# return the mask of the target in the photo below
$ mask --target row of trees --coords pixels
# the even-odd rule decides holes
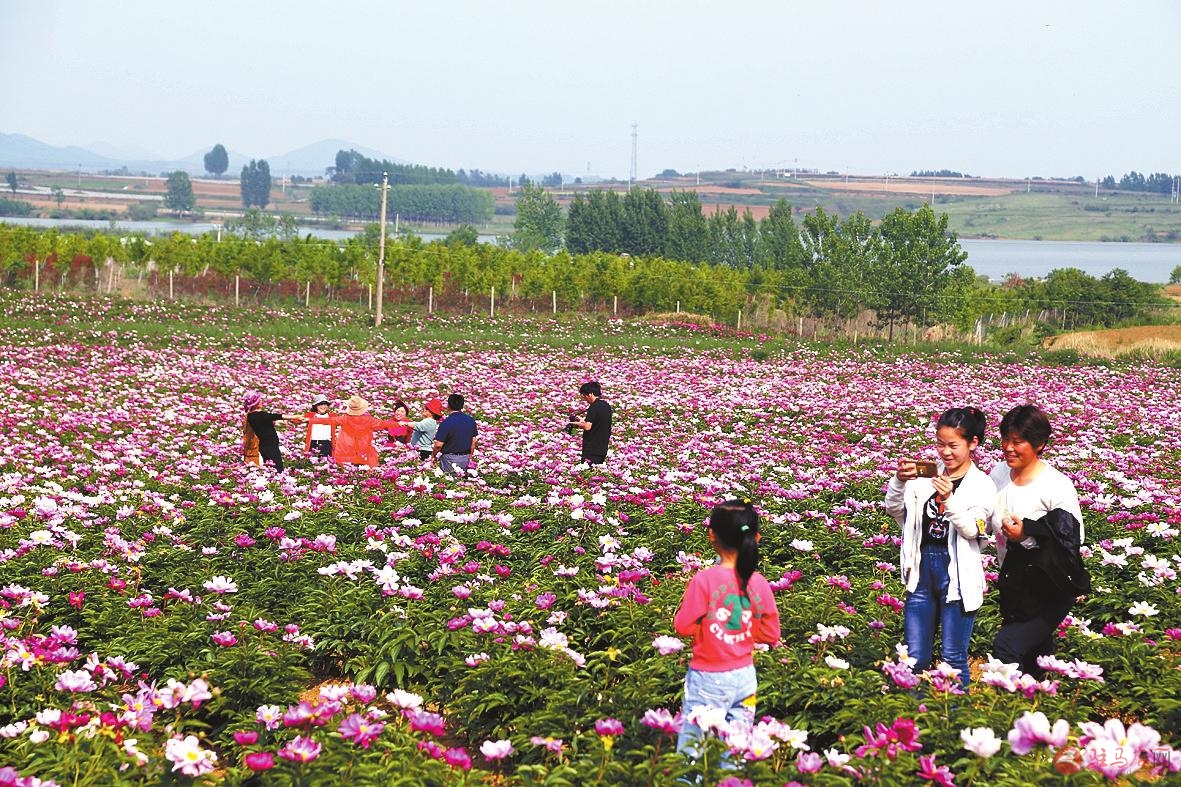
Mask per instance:
[[[385,262],[390,299],[425,302],[426,287],[434,287],[436,300],[487,295],[495,287],[499,299],[516,298],[545,309],[555,296],[564,308],[621,309],[632,312],[684,310],[706,313],[732,324],[739,311],[767,313],[777,309],[787,316],[826,320],[836,325],[872,312],[880,326],[951,324],[966,332],[988,315],[1051,312],[1074,323],[1105,325],[1138,318],[1166,306],[1154,286],[1137,282],[1120,269],[1098,279],[1073,268],[1057,270],[1044,280],[1026,281],[1014,277],[999,286],[976,277],[955,245],[938,259],[929,243],[942,221],[927,211],[891,213],[877,229],[859,214],[841,222],[830,216],[822,234],[800,237],[811,255],[800,268],[748,268],[598,252],[574,255],[564,250],[553,255],[486,244],[425,243],[413,236],[388,243]],[[247,237],[177,234],[159,238],[77,235],[0,225],[0,269],[7,285],[32,286],[35,263],[42,285],[58,276],[80,284],[101,282],[108,261],[143,272],[153,270],[191,277],[243,277],[257,288],[284,282],[313,285],[330,292],[374,283],[378,240],[376,227],[343,243],[297,237],[293,230],[283,239],[244,232]]]
[[[390,188],[387,203],[387,219],[397,215],[413,221],[435,221],[453,223],[484,223],[493,216],[495,201],[491,192],[457,184],[442,185],[398,185]],[[370,185],[315,186],[310,193],[309,206],[314,213],[348,218],[379,219],[381,207],[380,189]]]
[[[1146,176],[1134,170],[1122,176],[1118,182],[1110,174],[1101,181],[1101,188],[1167,194],[1171,194],[1174,187],[1174,178],[1181,177],[1162,172],[1154,173]]]
[[[428,167],[420,165],[400,164],[386,160],[371,159],[354,150],[339,150],[335,158],[335,165],[331,170],[332,181],[341,184],[360,184],[381,183],[384,174],[388,174],[391,185],[457,184],[460,180],[454,171],[448,169]]]

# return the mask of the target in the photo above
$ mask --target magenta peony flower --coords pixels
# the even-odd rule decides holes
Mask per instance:
[[[268,770],[274,768],[275,764],[274,755],[270,752],[263,751],[247,753],[244,758],[244,764],[251,770],[257,772]]]
[[[466,771],[471,769],[472,763],[470,756],[465,749],[456,747],[447,749],[443,755],[443,760],[452,767]]]

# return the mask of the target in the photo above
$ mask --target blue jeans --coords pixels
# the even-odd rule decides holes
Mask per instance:
[[[950,557],[946,546],[922,546],[918,584],[914,592],[907,594],[904,612],[904,629],[909,655],[916,660],[915,673],[931,668],[937,624],[941,630],[942,644],[942,660],[959,670],[961,684],[966,688],[969,682],[968,648],[976,613],[964,611],[962,601],[947,602],[946,598],[950,582],[949,571]]]
[[[470,454],[454,454],[442,453],[440,456],[440,467],[444,472],[453,476],[462,477],[466,474],[470,460]]]
[[[754,722],[757,681],[754,665],[738,669],[718,672],[705,671],[689,668],[684,683],[683,720],[677,743],[677,750],[696,758],[698,754],[698,744],[703,734],[701,728],[688,720],[689,712],[700,705],[726,710],[726,722],[752,727]]]

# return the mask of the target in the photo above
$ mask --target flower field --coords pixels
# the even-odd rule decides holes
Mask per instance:
[[[0,371],[7,387],[0,475],[0,786],[32,784],[668,784],[700,776],[704,784],[1045,784],[1177,779],[1181,758],[1181,370],[1146,363],[1059,367],[1038,360],[925,348],[781,346],[690,326],[404,317],[366,341],[344,340],[363,318],[343,312],[248,311],[97,300],[0,298]],[[989,415],[991,442],[978,455],[985,471],[997,461],[996,426],[1003,411],[1030,400],[1048,410],[1056,431],[1047,459],[1075,480],[1086,519],[1085,559],[1096,589],[1064,623],[1050,677],[1040,683],[988,657],[999,622],[994,592],[987,595],[972,640],[973,684],[966,696],[939,670],[916,676],[897,647],[902,636],[897,527],[881,508],[884,485],[898,455],[932,456],[932,418],[948,406],[976,404]],[[712,503],[733,495],[753,498],[763,515],[762,570],[777,591],[783,645],[756,654],[759,725],[745,732],[713,724],[705,757],[693,764],[673,751],[688,644],[673,636],[672,619],[688,576],[713,558],[702,522]],[[443,478],[400,444],[383,445],[378,469],[337,467],[302,458],[302,428],[281,432],[288,471],[279,475],[239,462],[241,391],[258,389],[269,411],[305,410],[313,394],[364,395],[383,418],[398,397],[418,408],[442,383],[463,394],[481,429],[473,479]],[[578,445],[562,428],[585,379],[599,379],[616,413],[608,468],[577,467]]]

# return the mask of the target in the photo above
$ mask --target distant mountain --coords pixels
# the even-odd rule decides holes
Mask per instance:
[[[21,134],[12,134],[0,133],[0,167],[7,168],[83,169],[87,170],[118,167],[121,163],[78,146],[60,147],[51,146]]]
[[[159,157],[156,153],[137,146],[119,146],[97,140],[82,147],[106,158],[120,160],[150,160]]]
[[[119,149],[112,144],[98,143],[106,155],[78,146],[52,146],[21,134],[0,133],[0,168],[75,170],[79,168],[86,171],[127,169],[132,172],[160,173],[180,169],[197,176],[204,173],[204,156],[213,145],[178,159],[152,159],[118,155]],[[273,175],[323,175],[326,168],[333,166],[338,150],[354,150],[370,158],[404,164],[411,163],[370,148],[338,139],[328,139],[285,153],[267,156],[249,155],[230,150],[228,175],[236,175],[250,159],[266,158]]]

